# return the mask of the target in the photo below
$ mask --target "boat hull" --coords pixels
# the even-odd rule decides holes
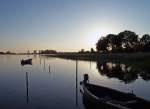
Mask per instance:
[[[138,97],[137,97],[133,94],[129,93],[125,93],[112,89],[104,87],[91,84],[82,82],[82,86],[83,98],[84,103],[87,105],[88,109],[90,109],[90,107],[94,106],[94,108],[99,109],[97,108],[108,109],[150,109],[150,102]]]
[[[21,65],[32,65],[32,59],[28,59],[26,60],[21,60]]]

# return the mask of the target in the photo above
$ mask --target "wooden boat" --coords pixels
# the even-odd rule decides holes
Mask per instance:
[[[22,58],[21,63],[21,65],[32,65],[32,59],[28,59],[24,60]]]
[[[127,93],[121,92],[116,90],[101,86],[94,85],[89,83],[88,80],[88,75],[86,74],[84,75],[84,79],[81,83],[82,87],[82,92],[84,96],[85,99],[85,96],[87,100],[92,104],[95,104],[93,105],[94,107],[92,108],[99,108],[103,106],[103,109],[150,109],[150,102],[136,96],[135,94],[131,93]]]

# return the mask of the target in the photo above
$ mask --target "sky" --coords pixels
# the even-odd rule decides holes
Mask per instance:
[[[150,18],[150,0],[0,0],[0,51],[6,51],[8,50],[18,52],[22,52],[44,49],[51,49],[59,51],[78,51],[81,49],[90,50],[90,48],[95,48],[96,42],[100,37],[110,33],[116,34],[122,31],[126,30],[130,30],[135,32],[140,35],[146,33],[150,33],[150,26],[149,22]]]

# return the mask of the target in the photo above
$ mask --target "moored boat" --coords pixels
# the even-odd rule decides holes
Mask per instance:
[[[126,93],[122,92],[109,88],[92,84],[89,83],[88,80],[89,79],[87,74],[84,75],[84,79],[81,83],[82,87],[83,98],[84,96],[84,100],[88,101],[88,104],[93,104],[93,108],[94,108],[98,109],[96,108],[111,109],[150,109],[150,102],[136,96],[135,94],[131,93]]]
[[[22,58],[21,63],[21,65],[32,65],[32,59],[28,59],[24,60]]]

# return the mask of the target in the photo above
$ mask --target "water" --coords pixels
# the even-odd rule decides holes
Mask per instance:
[[[0,108],[5,109],[62,109],[60,108],[69,109],[85,109],[85,108],[82,102],[82,95],[80,92],[80,81],[82,81],[85,73],[89,74],[90,83],[101,85],[115,89],[125,92],[129,92],[133,91],[136,95],[150,101],[150,81],[149,70],[145,69],[135,68],[122,63],[121,64],[109,62],[110,63],[102,62],[80,61],[63,59],[51,57],[38,56],[14,55],[0,55]],[[20,60],[27,58],[33,58],[33,65],[29,65],[23,66],[20,65]]]

